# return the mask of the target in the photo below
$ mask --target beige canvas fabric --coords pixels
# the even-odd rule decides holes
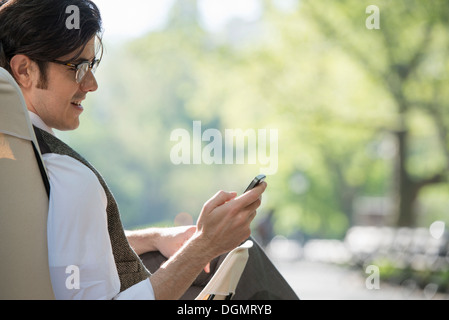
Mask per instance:
[[[231,251],[226,257],[212,278],[196,298],[194,300],[220,300],[231,299],[234,294],[239,281],[248,260],[249,255],[247,250],[252,247],[254,243],[248,239],[245,243]]]
[[[38,148],[36,140],[21,91],[11,75],[4,69],[0,67],[0,299],[54,299],[50,278],[48,261],[47,232],[48,196],[45,189],[32,143]]]

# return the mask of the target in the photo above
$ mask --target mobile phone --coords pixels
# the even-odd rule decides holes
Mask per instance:
[[[253,179],[244,192],[244,193],[252,189],[261,183],[266,177],[264,174],[259,174]]]

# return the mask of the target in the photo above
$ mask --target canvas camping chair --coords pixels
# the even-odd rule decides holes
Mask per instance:
[[[0,299],[54,299],[49,270],[47,240],[48,191],[48,181],[25,102],[19,87],[11,75],[4,69],[0,67]]]
[[[247,262],[249,256],[248,249],[252,247],[254,243],[250,240],[248,240],[241,245],[230,252],[223,261],[214,275],[196,298],[194,300],[229,300],[233,298],[235,291]]]

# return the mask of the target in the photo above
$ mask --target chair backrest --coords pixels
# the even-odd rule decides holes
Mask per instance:
[[[230,252],[228,254],[221,264],[216,272],[205,287],[195,299],[196,300],[228,300],[232,299],[239,281],[244,270],[249,256],[248,249],[252,247],[254,243],[250,240],[247,241]]]
[[[42,165],[42,160],[23,96],[19,87],[11,75],[4,69],[0,67],[0,299],[54,299],[54,294],[51,285],[48,260],[47,235],[48,196],[44,183],[46,176],[45,169]]]

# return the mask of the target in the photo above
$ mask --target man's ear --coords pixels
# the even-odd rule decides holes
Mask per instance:
[[[19,86],[23,88],[28,88],[32,86],[34,77],[32,72],[35,72],[36,67],[31,59],[27,56],[22,54],[17,55],[13,56],[10,62],[10,66],[12,71],[12,74]]]

